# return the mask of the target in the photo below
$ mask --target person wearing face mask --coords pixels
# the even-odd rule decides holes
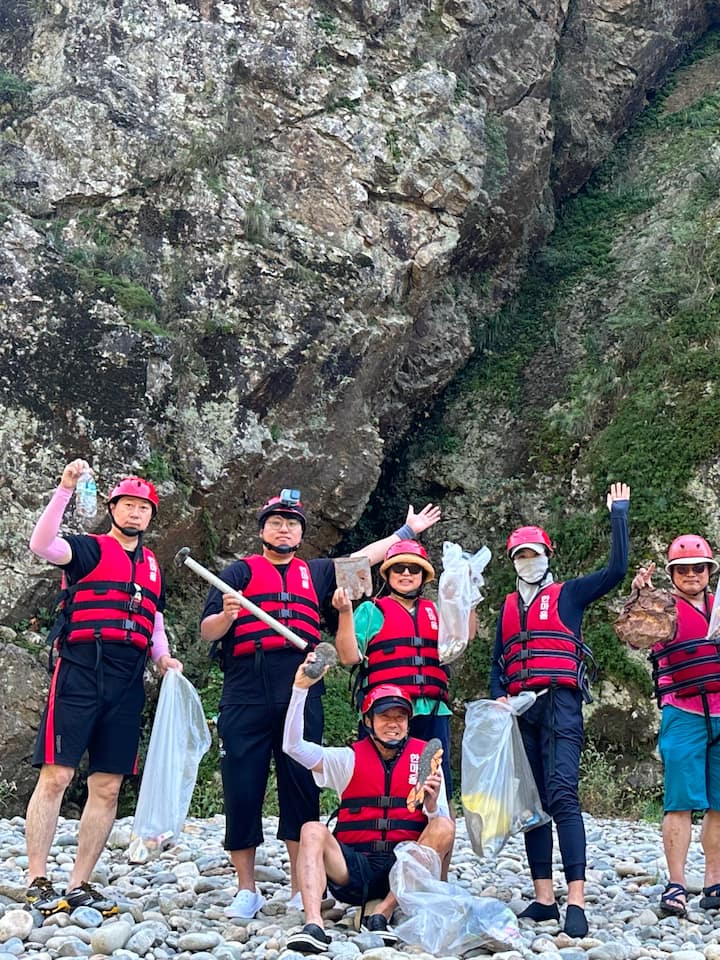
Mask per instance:
[[[704,810],[701,841],[705,855],[705,881],[699,905],[701,909],[720,909],[720,657],[716,640],[707,640],[714,599],[709,592],[709,578],[719,567],[706,540],[695,533],[676,537],[668,549],[666,571],[670,576],[678,620],[673,635],[654,645],[650,653],[656,694],[662,713],[658,747],[664,766],[664,814],[662,828],[663,844],[670,878],[660,898],[660,911],[667,916],[687,917],[686,862],[690,845],[693,810]],[[638,590],[650,585],[655,563],[640,568],[631,586]]]
[[[582,704],[590,701],[587,663],[592,657],[582,638],[581,625],[586,606],[606,594],[622,580],[628,567],[628,515],[630,488],[624,483],[613,483],[606,500],[611,517],[611,545],[608,565],[596,572],[557,583],[550,568],[554,550],[549,535],[539,526],[518,527],[508,538],[507,551],[517,573],[516,590],[505,598],[498,620],[490,681],[490,697],[502,700],[528,689],[542,695],[518,720],[524,744],[544,808],[555,822],[568,892],[564,932],[573,937],[585,936],[588,928],[584,910],[585,834],[578,794],[580,756],[584,739]],[[560,919],[552,884],[552,828],[550,822],[525,834],[525,842],[536,898],[519,916],[534,921]]]

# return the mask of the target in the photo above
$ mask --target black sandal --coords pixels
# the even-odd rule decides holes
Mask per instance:
[[[687,918],[687,889],[681,884],[673,882],[669,882],[666,886],[660,898],[660,909],[661,913],[667,916],[674,916],[680,918]]]
[[[703,887],[703,896],[699,902],[699,907],[705,910],[716,909],[720,909],[720,884],[715,884],[708,887]]]

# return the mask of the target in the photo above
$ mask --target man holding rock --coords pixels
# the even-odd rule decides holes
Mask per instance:
[[[430,745],[409,735],[409,722],[414,708],[409,695],[390,683],[374,687],[365,697],[361,712],[368,736],[349,747],[323,747],[304,738],[303,712],[308,692],[318,680],[308,676],[302,663],[296,673],[285,723],[283,749],[312,774],[318,786],[334,788],[341,798],[335,835],[322,822],[305,822],[301,831],[297,869],[306,922],[302,930],[288,938],[287,949],[309,954],[326,952],[331,941],[322,924],[321,905],[326,882],[330,892],[341,902],[363,906],[373,900],[381,900],[372,914],[363,918],[363,928],[378,933],[387,946],[397,941],[397,936],[388,925],[397,902],[389,887],[389,874],[395,860],[393,849],[400,841],[411,840],[435,849],[442,863],[452,849],[455,827],[449,811],[437,741]]]
[[[665,916],[687,917],[687,893],[685,871],[691,836],[693,810],[704,810],[701,841],[705,855],[705,878],[700,907],[704,909],[720,909],[720,659],[716,636],[708,638],[713,608],[713,598],[709,591],[709,577],[719,566],[707,541],[697,534],[685,534],[676,538],[668,549],[666,569],[672,584],[671,596],[676,606],[676,625],[667,640],[656,643],[650,653],[656,694],[662,713],[658,747],[664,767],[664,814],[662,826],[663,845],[668,867],[669,881],[661,895],[660,909]],[[639,570],[631,586],[637,590],[650,586],[655,564]]]
[[[301,825],[319,817],[319,791],[311,774],[282,752],[282,736],[293,678],[305,654],[241,606],[237,598],[212,588],[209,593],[201,621],[201,636],[221,649],[224,677],[218,722],[226,819],[225,845],[238,875],[238,892],[225,912],[228,917],[250,919],[264,906],[265,900],[255,887],[254,867],[256,847],[263,842],[262,810],[272,755],[275,760],[279,808],[278,838],[286,841],[290,862],[291,886],[295,905],[300,906],[296,874],[296,861]],[[320,612],[336,589],[333,560],[322,558],[305,561],[295,556],[302,543],[307,519],[299,491],[288,489],[269,499],[258,512],[258,529],[263,551],[233,563],[220,575],[228,584],[315,647],[320,639]],[[418,515],[410,506],[404,526],[394,533],[357,552],[368,556],[371,565],[380,561],[391,543],[417,535],[440,519],[440,509],[428,504]],[[311,740],[320,743],[323,729],[322,684],[316,684],[305,706],[305,728]]]

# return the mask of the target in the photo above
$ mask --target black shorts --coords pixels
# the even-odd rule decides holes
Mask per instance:
[[[349,883],[342,885],[335,884],[328,879],[328,888],[338,901],[352,905],[363,905],[367,901],[385,898],[389,891],[389,873],[395,861],[394,852],[366,853],[357,852],[352,846],[339,842],[350,876]]]
[[[218,719],[218,729],[221,751],[221,766],[226,820],[225,849],[232,851],[255,847],[263,843],[262,812],[272,756],[275,762],[279,816],[277,836],[281,840],[298,841],[303,823],[319,819],[319,790],[311,773],[282,751],[284,724],[289,702],[271,704],[230,704],[222,707]],[[321,743],[323,727],[323,706],[320,696],[306,699],[304,715],[304,735],[306,740]]]
[[[77,769],[84,754],[88,751],[88,773],[130,774],[137,771],[137,755],[145,696],[143,682],[143,660],[133,674],[119,675],[109,670],[100,674],[93,668],[78,665],[59,658],[55,666],[47,704],[42,718],[33,756],[33,765],[56,764]],[[102,683],[102,691],[99,690],[99,677]]]

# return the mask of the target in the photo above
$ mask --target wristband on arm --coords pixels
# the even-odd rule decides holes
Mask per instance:
[[[412,540],[416,539],[416,535],[409,523],[407,523],[393,533],[401,540]]]

